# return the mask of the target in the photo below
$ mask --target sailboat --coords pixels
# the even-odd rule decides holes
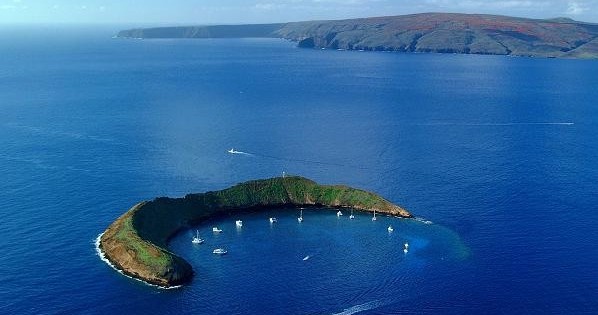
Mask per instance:
[[[351,215],[349,217],[350,219],[354,219],[355,217],[353,214],[353,209],[351,209]]]
[[[343,215],[342,211],[339,210],[337,213],[337,217],[339,217]]]
[[[197,229],[196,231],[196,235],[197,236],[193,237],[192,242],[194,244],[201,244],[205,241],[199,237],[199,234]]]
[[[297,219],[299,223],[303,222],[303,213],[301,209],[300,215],[301,216],[297,218]]]
[[[377,220],[376,216],[376,212],[374,208],[374,214],[372,218],[372,221],[376,221]]]

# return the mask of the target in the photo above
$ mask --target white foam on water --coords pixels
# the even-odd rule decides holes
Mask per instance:
[[[167,287],[161,286],[149,283],[140,279],[132,277],[126,274],[121,270],[119,269],[114,265],[106,258],[105,253],[101,250],[100,246],[100,242],[102,235],[103,237],[104,232],[100,233],[94,242],[96,251],[96,253],[100,258],[103,261],[110,266],[110,267],[126,277],[140,282],[146,285],[157,288],[167,290],[180,288],[183,286],[179,285],[177,286]]]
[[[421,126],[520,126],[531,125],[529,126],[536,125],[562,125],[569,126],[574,125],[574,122],[523,122],[501,123],[454,123],[446,122],[448,123],[439,122],[437,123],[427,123],[415,124]]]
[[[233,150],[231,151],[226,151],[230,154],[237,154],[242,155],[253,156],[253,154],[241,151]]]
[[[375,300],[373,301],[367,302],[362,304],[356,305],[348,308],[339,313],[334,313],[331,315],[350,315],[374,309],[383,306],[387,304],[380,300]]]
[[[417,218],[414,218],[414,220],[425,224],[429,225],[433,224],[433,222],[424,218],[419,217],[415,217]]]

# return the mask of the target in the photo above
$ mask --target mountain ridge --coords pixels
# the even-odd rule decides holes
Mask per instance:
[[[559,58],[598,58],[598,24],[581,22],[566,18],[538,19],[482,14],[436,13],[421,13],[417,14],[350,19],[263,24],[191,26],[140,28],[120,31],[117,36],[121,38],[244,38],[252,37],[265,38],[280,38],[297,42],[299,47],[350,50],[437,53],[480,54]]]

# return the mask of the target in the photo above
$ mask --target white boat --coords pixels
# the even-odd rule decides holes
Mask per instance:
[[[353,209],[351,209],[351,215],[349,217],[350,219],[354,219],[355,217],[353,214]]]
[[[374,209],[374,214],[372,218],[372,221],[376,221],[377,220],[376,216],[376,212]]]
[[[277,222],[277,218],[273,217],[270,217],[269,220],[270,223],[274,223]]]
[[[407,242],[404,244],[404,248],[407,249],[409,248],[409,244]]]
[[[304,261],[308,261],[306,260],[310,259],[310,256],[308,255],[304,257],[303,260]]]
[[[212,231],[215,233],[220,233],[223,231],[217,227],[213,227]]]
[[[404,245],[403,252],[406,253],[408,252],[409,244],[406,242]]]
[[[393,232],[394,230],[392,226],[390,226],[387,228],[388,232]]]
[[[303,222],[303,213],[301,209],[300,217],[297,218],[297,219],[299,223]]]
[[[213,254],[222,255],[227,254],[227,251],[225,249],[221,248],[218,248],[213,250]]]
[[[237,152],[233,149],[235,148],[231,148],[231,149],[226,152],[233,154]]]
[[[199,234],[197,229],[196,231],[196,235],[197,236],[193,237],[192,242],[194,244],[201,244],[205,241],[199,237]]]
[[[337,213],[337,217],[339,217],[343,215],[342,211],[339,210]]]
[[[236,222],[236,226],[237,228],[241,228],[243,225],[243,224],[242,220],[237,220]]]

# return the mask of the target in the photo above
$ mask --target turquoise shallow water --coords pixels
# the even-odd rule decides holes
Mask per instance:
[[[339,305],[365,308],[387,306],[400,303],[406,296],[379,294],[416,285],[413,281],[425,277],[427,269],[462,263],[469,255],[468,250],[455,233],[445,228],[412,220],[381,216],[374,222],[369,214],[356,213],[356,218],[350,221],[348,213],[340,217],[336,217],[336,210],[305,210],[303,223],[296,222],[299,212],[295,210],[265,210],[264,213],[245,214],[222,218],[199,225],[198,229],[205,240],[204,244],[194,245],[190,242],[194,231],[182,233],[171,242],[171,248],[191,262],[197,272],[195,281],[187,290],[195,297],[194,302],[215,313],[225,313],[231,310],[254,313],[282,311],[293,314],[314,310],[331,313],[339,312]],[[219,303],[217,308],[213,307],[213,296],[219,296],[223,292],[230,291],[235,286],[235,294]],[[213,248],[224,248],[229,252],[224,256],[217,256],[212,253]],[[243,220],[243,228],[237,228],[234,224],[237,219]],[[268,221],[269,216],[275,216],[279,222],[272,224]],[[224,231],[215,234],[211,230],[214,225]],[[403,253],[404,243],[409,243],[409,252]],[[394,228],[393,233],[386,230],[390,224]]]
[[[0,313],[57,314],[153,313],[158,314],[202,313],[345,314],[447,313],[451,314],[596,313],[598,288],[596,211],[597,141],[598,62],[590,61],[447,55],[343,52],[298,49],[291,43],[275,40],[111,40],[116,28],[45,28],[1,28],[0,33],[0,230]],[[270,230],[263,213],[242,215],[246,226],[239,235],[233,228],[234,217],[219,220],[225,232],[216,239],[209,231],[210,221],[197,227],[209,241],[199,249],[190,245],[191,230],[175,237],[171,247],[190,261],[199,273],[190,286],[175,290],[160,290],[119,275],[97,257],[93,241],[111,222],[137,202],[160,196],[180,197],[188,193],[222,189],[247,180],[281,175],[282,171],[307,177],[324,184],[341,183],[375,192],[435,224],[429,226],[416,222],[386,218],[374,224],[366,218],[349,222],[326,212],[310,213],[300,227],[294,219],[295,212],[280,212],[281,223]],[[219,241],[231,251],[226,257],[214,257],[208,251]],[[405,257],[399,245],[407,238],[413,249]],[[396,232],[389,236],[385,229],[391,220]],[[228,154],[230,147],[250,154]]]

